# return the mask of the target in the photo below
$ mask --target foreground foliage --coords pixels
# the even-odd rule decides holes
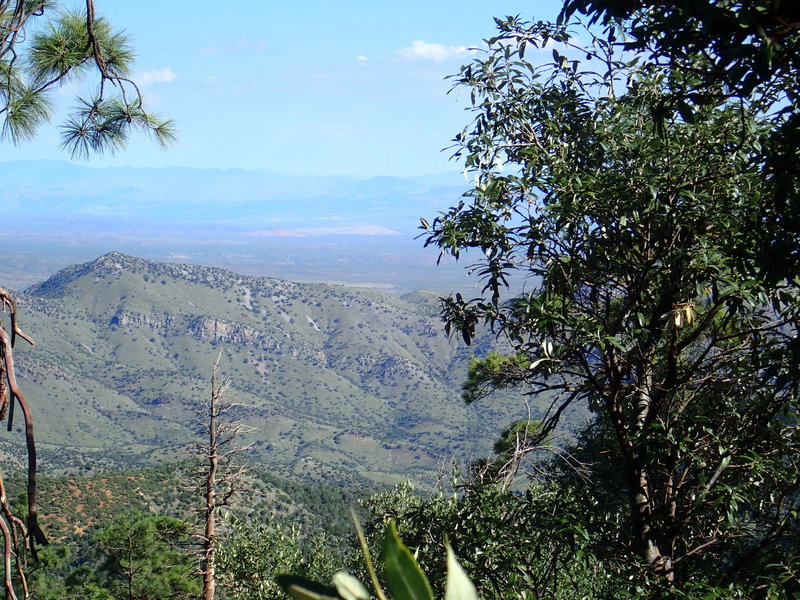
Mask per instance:
[[[397,520],[400,534],[428,572],[436,594],[442,595],[446,569],[444,539],[448,539],[477,588],[480,596],[486,598],[554,598],[599,597],[612,583],[595,551],[603,544],[608,525],[602,526],[603,514],[599,510],[596,520],[591,510],[598,507],[592,502],[585,502],[565,487],[553,485],[531,488],[522,496],[489,484],[475,487],[458,494],[437,494],[427,497],[416,494],[409,485],[375,496],[369,503],[372,517],[366,529],[371,540],[378,541],[386,522]]]
[[[310,535],[297,526],[283,525],[270,518],[259,523],[244,522],[233,519],[230,524],[231,531],[227,540],[220,547],[217,557],[217,584],[221,596],[235,600],[265,600],[283,596],[281,588],[275,581],[275,576],[279,573],[291,574],[323,581],[344,565],[346,553],[341,551],[340,542],[321,532]]]
[[[401,540],[394,521],[390,520],[386,525],[381,548],[382,572],[386,590],[379,579],[367,541],[354,514],[353,519],[361,546],[364,563],[375,595],[380,600],[434,600],[434,593],[428,578],[413,555]],[[310,578],[280,574],[275,580],[294,600],[371,600],[370,593],[361,581],[343,569],[334,574],[332,587],[322,585]],[[449,544],[445,540],[446,562],[446,579],[444,596],[445,600],[478,600],[477,590],[465,573]]]
[[[659,575],[627,552],[626,541],[620,534],[628,522],[624,503],[614,498],[616,481],[612,478],[579,483],[555,470],[552,474],[557,481],[532,485],[523,493],[514,493],[492,484],[461,484],[459,494],[418,495],[408,485],[376,496],[369,502],[372,516],[367,528],[368,536],[373,544],[379,545],[386,522],[395,521],[400,525],[400,534],[428,574],[436,596],[443,594],[446,571],[444,539],[448,539],[466,572],[475,584],[480,597],[541,600],[572,599],[713,598],[718,599],[751,598],[792,599],[797,589],[797,557],[786,556],[782,564],[762,564],[727,582],[719,572],[696,573],[678,589],[665,589]]]
[[[482,298],[465,299],[459,294],[444,301],[446,327],[470,342],[479,324],[487,324],[515,350],[505,361],[493,356],[473,362],[464,395],[471,402],[503,387],[553,399],[550,407],[519,448],[521,454],[538,446],[558,425],[565,410],[582,402],[597,414],[600,449],[619,471],[624,510],[605,539],[619,544],[613,560],[646,566],[637,577],[655,573],[666,589],[719,574],[719,585],[736,583],[766,564],[782,563],[796,548],[798,488],[800,484],[798,402],[797,280],[766,277],[761,252],[773,239],[774,180],[763,176],[764,153],[780,115],[764,114],[761,100],[719,94],[695,105],[680,101],[673,92],[695,86],[694,74],[620,49],[612,39],[594,38],[592,45],[576,46],[562,27],[503,20],[486,56],[463,68],[456,81],[471,92],[476,119],[455,141],[476,186],[457,205],[427,224],[427,243],[457,258],[470,248],[482,254],[472,269],[484,283]],[[556,42],[552,62],[536,68],[524,56]],[[509,300],[502,297],[510,279],[526,287],[525,293]]]

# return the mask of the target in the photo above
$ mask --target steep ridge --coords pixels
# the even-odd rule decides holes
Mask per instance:
[[[21,326],[38,342],[32,347],[18,346],[18,374],[32,402],[44,464],[53,468],[137,465],[180,455],[196,440],[198,404],[207,394],[211,364],[220,352],[223,373],[231,378],[238,417],[253,429],[248,435],[253,460],[284,473],[339,480],[351,473],[381,483],[410,478],[424,484],[433,482],[442,463],[454,455],[463,458],[487,453],[496,434],[515,414],[519,403],[505,401],[467,407],[460,401],[459,389],[471,351],[445,336],[430,296],[418,291],[405,299],[345,286],[293,283],[277,279],[249,277],[216,268],[152,262],[112,252],[89,263],[68,267],[20,296]]]

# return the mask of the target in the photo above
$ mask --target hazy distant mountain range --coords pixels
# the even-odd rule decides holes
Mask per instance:
[[[417,237],[420,216],[429,220],[456,202],[468,186],[459,174],[411,178],[378,177],[367,179],[336,177],[292,177],[261,171],[172,168],[89,168],[62,161],[0,161],[0,201],[3,207],[4,226],[0,232],[0,282],[18,290],[41,280],[59,268],[89,259],[115,249],[147,258],[219,266],[250,274],[275,276],[295,280],[338,281],[394,286],[406,291],[422,287],[433,287],[446,291],[467,285],[462,268],[446,264],[436,269],[437,251],[425,248]]]
[[[0,163],[0,196],[6,215],[42,220],[60,218],[124,223],[176,224],[186,228],[202,226],[238,234],[290,236],[339,235],[414,235],[420,217],[429,217],[452,204],[465,189],[464,180],[456,174],[410,178],[380,177],[368,178],[286,176],[264,171],[173,168],[91,168],[61,161],[12,161]]]
[[[278,279],[242,276],[218,268],[160,263],[111,252],[91,262],[66,268],[19,297],[20,326],[37,341],[33,348],[20,341],[17,350],[18,375],[34,408],[36,430],[45,467],[139,464],[177,455],[195,440],[197,403],[207,395],[211,364],[220,351],[223,374],[232,379],[239,417],[252,427],[253,458],[276,471],[337,479],[350,472],[378,483],[410,478],[431,483],[443,461],[454,455],[462,460],[486,454],[500,429],[524,411],[522,401],[487,402],[468,407],[460,401],[459,390],[471,352],[485,352],[493,340],[486,336],[469,350],[445,336],[438,314],[437,294],[419,291],[400,297],[338,285],[292,283]],[[19,433],[2,433],[3,440],[19,439]]]

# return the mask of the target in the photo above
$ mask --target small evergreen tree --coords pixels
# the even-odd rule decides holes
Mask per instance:
[[[66,581],[67,594],[77,594],[85,598],[99,599],[129,600],[196,599],[202,588],[196,576],[196,564],[191,548],[190,527],[188,523],[169,517],[140,513],[124,515],[100,530],[92,538],[92,549],[95,557],[93,564],[82,567],[73,572]]]

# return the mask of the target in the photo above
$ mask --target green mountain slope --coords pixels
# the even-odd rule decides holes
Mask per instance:
[[[337,479],[355,474],[381,484],[409,478],[431,484],[444,460],[486,454],[495,436],[523,403],[507,401],[467,407],[460,401],[459,390],[470,351],[445,337],[431,296],[416,291],[406,299],[342,286],[292,283],[276,279],[248,277],[215,268],[157,263],[112,252],[92,262],[64,269],[19,298],[21,327],[37,341],[35,347],[17,346],[18,375],[34,407],[36,430],[44,466],[86,468],[145,464],[183,455],[196,438],[198,404],[208,393],[211,364],[221,351],[222,373],[231,377],[238,418],[255,429],[247,435],[253,460],[285,474]]]

